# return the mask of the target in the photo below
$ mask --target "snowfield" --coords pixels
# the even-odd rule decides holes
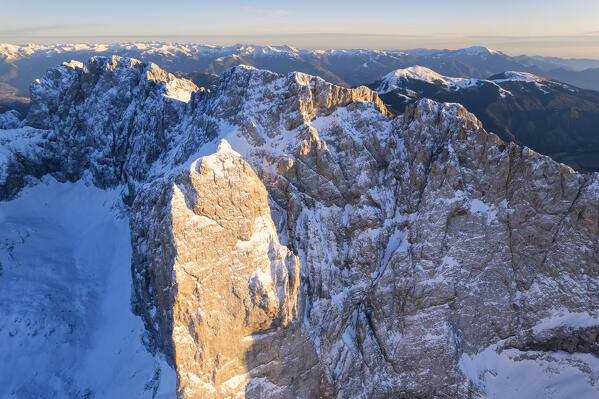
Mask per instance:
[[[569,353],[561,351],[557,352],[543,352],[529,351],[525,352],[514,349],[497,350],[497,345],[494,345],[473,356],[463,355],[459,361],[460,367],[466,376],[485,393],[488,399],[520,398],[533,399],[567,398],[588,399],[598,398],[599,359],[591,354]]]
[[[141,319],[132,314],[130,308],[131,283],[130,260],[131,253],[128,219],[121,208],[119,191],[104,191],[80,181],[76,183],[61,183],[47,177],[37,186],[24,189],[17,198],[9,202],[0,202],[0,398],[32,398],[175,398],[175,373],[163,360],[148,353],[142,343],[144,328]]]

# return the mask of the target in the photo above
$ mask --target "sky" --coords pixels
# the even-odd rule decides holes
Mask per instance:
[[[156,40],[224,45],[247,43],[262,45],[290,45],[300,48],[375,48],[382,49],[445,48],[451,49],[480,45],[503,51],[509,54],[546,55],[599,59],[599,0],[395,0],[391,1],[361,0],[246,1],[242,0],[215,1],[187,0],[0,0],[0,42],[19,43],[31,42],[48,43],[102,42]]]

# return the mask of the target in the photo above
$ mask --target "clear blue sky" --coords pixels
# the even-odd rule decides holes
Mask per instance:
[[[24,42],[63,42],[137,40],[191,41],[216,44],[250,43],[259,44],[288,44],[303,48],[417,48],[455,48],[476,45],[483,45],[516,54],[599,57],[599,0],[397,0],[391,1],[361,0],[248,1],[238,0],[205,1],[177,0],[0,0],[0,41],[17,43]]]

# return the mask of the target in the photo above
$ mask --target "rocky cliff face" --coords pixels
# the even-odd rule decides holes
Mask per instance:
[[[98,187],[106,187],[142,178],[143,168],[152,165],[167,148],[172,139],[170,129],[180,120],[188,99],[197,89],[193,83],[176,78],[152,64],[143,64],[134,59],[95,57],[85,64],[75,61],[50,69],[44,78],[36,80],[31,87],[32,106],[24,122],[25,126],[36,128],[43,139],[43,146],[31,148],[30,141],[18,140],[23,143],[11,153],[7,161],[7,168],[12,170],[10,180],[5,182],[0,191],[0,198],[5,199],[14,195],[22,188],[28,175],[39,177],[49,173],[61,180],[77,180],[86,172],[91,173]]]
[[[144,292],[138,283],[140,306],[146,305],[151,297],[155,299],[156,307],[148,310],[157,315],[159,328],[154,332],[179,372],[179,397],[228,397],[241,393],[250,378],[246,356],[255,341],[264,335],[269,344],[278,343],[260,356],[278,357],[282,339],[276,331],[285,331],[286,346],[302,348],[300,353],[310,353],[314,364],[315,356],[297,322],[298,315],[299,259],[286,247],[281,245],[271,216],[266,189],[247,163],[223,141],[215,154],[195,160],[189,168],[175,178],[174,185],[166,184],[162,190],[148,190],[139,195],[133,207],[141,210],[132,221],[144,250],[136,245],[139,272],[151,274],[148,291]],[[275,384],[280,385],[282,374],[294,379],[295,367],[277,370],[281,365],[271,367],[276,373]],[[283,385],[277,391],[291,395],[290,387]],[[155,223],[166,219],[168,223]]]
[[[177,397],[477,397],[492,396],[506,377],[523,389],[531,384],[508,373],[524,363],[540,382],[536,390],[567,398],[573,385],[556,386],[555,376],[567,369],[574,387],[590,397],[597,394],[599,314],[599,175],[578,173],[528,149],[502,142],[461,106],[422,100],[392,121],[375,93],[365,88],[344,89],[303,73],[283,75],[239,66],[224,74],[211,92],[199,91],[150,65],[119,58],[94,59],[82,66],[65,65],[52,71],[33,87],[32,109],[25,122],[33,127],[9,131],[3,142],[8,173],[1,188],[2,199],[15,194],[28,178],[47,173],[72,180],[89,170],[100,187],[127,183],[129,191],[134,311],[142,317],[151,338],[149,347],[164,352],[178,375]],[[188,103],[164,96],[171,81],[189,95]]]

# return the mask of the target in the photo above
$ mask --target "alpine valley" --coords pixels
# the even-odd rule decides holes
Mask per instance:
[[[540,115],[528,123],[524,118],[540,105],[560,113],[572,103],[591,122],[596,116],[597,93],[533,75],[551,60],[531,58],[528,73],[521,72],[522,59],[479,48],[450,53],[458,70],[458,60],[483,57],[508,63],[464,76],[452,69],[399,66],[394,59],[438,60],[434,52],[395,53],[355,51],[350,59],[378,67],[361,72],[334,51],[305,53],[294,49],[264,48],[243,56],[242,48],[201,48],[212,55],[202,69],[191,45],[189,57],[158,53],[170,73],[148,60],[156,54],[148,44],[142,61],[126,56],[94,56],[86,61],[59,62],[44,73],[26,64],[38,52],[53,60],[74,54],[59,47],[9,47],[2,67],[14,76],[3,82],[29,106],[0,113],[0,398],[531,398],[595,398],[599,396],[599,172],[580,172],[532,149],[541,150],[580,169],[597,170],[597,158],[585,153],[598,148],[597,134],[569,114],[571,138],[556,136]],[[257,64],[267,57],[278,72],[238,64]],[[316,60],[348,68],[322,70]],[[34,83],[23,94],[18,77]],[[171,59],[192,66],[168,68]],[[88,45],[77,55],[99,50]],[[138,54],[140,46],[120,47]],[[472,89],[484,94],[476,103]]]

